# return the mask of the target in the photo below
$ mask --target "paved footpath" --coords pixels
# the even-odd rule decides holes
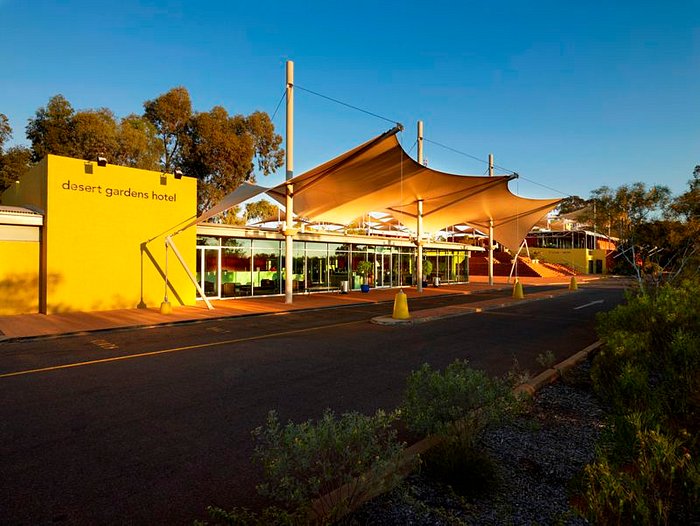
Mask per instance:
[[[391,315],[391,306],[398,289],[373,289],[367,294],[354,291],[348,294],[326,293],[295,295],[292,304],[286,304],[281,296],[245,298],[213,301],[214,310],[208,310],[201,301],[195,306],[173,306],[173,314],[165,315],[160,313],[159,306],[154,306],[143,309],[127,309],[91,312],[72,312],[47,315],[39,314],[29,314],[9,316],[0,316],[0,341],[81,333],[96,331],[132,328],[244,316],[339,307],[355,304],[367,304],[388,303],[387,314]],[[495,277],[493,286],[489,286],[485,277],[474,276],[468,284],[449,285],[426,287],[421,294],[413,288],[404,288],[411,310],[411,298],[474,293],[489,290],[502,290],[503,296],[481,302],[472,303],[468,306],[455,306],[411,312],[413,323],[506,306],[522,300],[514,300],[508,295],[513,286],[503,277]],[[564,278],[521,278],[524,286],[546,286],[551,289],[546,292],[528,292],[524,301],[565,293],[570,280]],[[577,278],[579,284],[600,279],[594,276],[581,276]],[[550,287],[560,285],[561,289],[553,292]]]

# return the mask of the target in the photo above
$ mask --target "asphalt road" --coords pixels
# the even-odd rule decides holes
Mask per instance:
[[[622,300],[622,289],[590,285],[575,294],[408,327],[391,327],[369,324],[370,317],[387,313],[387,305],[371,305],[193,323],[143,330],[101,332],[80,336],[0,344],[0,522],[12,524],[191,524],[194,519],[203,518],[206,505],[257,505],[254,487],[260,473],[250,462],[253,445],[249,431],[264,423],[268,410],[276,409],[282,420],[317,418],[327,406],[338,412],[353,410],[369,413],[379,408],[392,409],[400,403],[406,375],[426,361],[440,369],[457,358],[468,358],[473,366],[495,375],[506,373],[515,358],[535,375],[540,370],[535,357],[550,349],[560,361],[595,341],[594,313],[609,309]],[[493,297],[492,293],[411,300],[411,310]]]

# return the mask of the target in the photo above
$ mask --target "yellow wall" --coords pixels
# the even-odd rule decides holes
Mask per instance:
[[[177,180],[173,175],[112,165],[100,167],[93,162],[50,155],[12,190],[3,195],[3,204],[23,205],[31,204],[45,210],[44,237],[42,258],[45,275],[45,312],[88,311],[141,307],[158,307],[164,296],[165,249],[163,236],[173,233],[196,216],[196,180],[187,177]],[[169,256],[168,277],[171,287],[167,296],[173,305],[195,303],[195,289],[172,252]],[[194,273],[196,234],[193,226],[173,238],[187,264]]]
[[[39,306],[39,252],[40,246],[38,241],[24,241],[0,239],[0,315],[12,315],[38,312]]]
[[[603,273],[607,273],[606,250],[572,249],[536,248],[529,248],[531,259],[538,259],[544,262],[564,264],[570,267],[574,267],[576,271],[583,273],[589,273],[589,261],[602,260],[603,269]],[[594,272],[595,270],[595,262],[594,264]]]
[[[40,270],[41,248],[38,235],[32,236],[32,240],[10,240],[0,234],[0,304],[0,316],[40,312],[41,284],[42,275]],[[28,205],[41,212],[46,210],[46,172],[47,160],[43,159],[22,176],[20,184],[14,184],[0,196],[0,204],[22,206]],[[21,228],[38,230],[42,227],[32,227],[26,226]],[[9,226],[0,225],[0,230]]]

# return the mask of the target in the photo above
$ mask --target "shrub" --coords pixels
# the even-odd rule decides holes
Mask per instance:
[[[599,317],[598,332],[606,345],[595,360],[592,375],[596,391],[610,403],[613,412],[624,415],[630,412],[647,412],[676,429],[689,428],[695,432],[700,431],[700,401],[697,394],[700,389],[700,291],[699,284],[687,282],[678,289],[667,285],[635,297],[629,297],[627,303]]]
[[[424,455],[422,469],[426,475],[447,484],[459,495],[473,497],[483,494],[497,486],[498,480],[496,463],[486,451],[471,444],[465,445],[458,440],[446,440],[430,450]]]
[[[595,524],[667,524],[671,521],[689,523],[693,512],[700,503],[699,492],[700,475],[698,462],[693,460],[682,440],[666,436],[658,431],[645,429],[638,414],[627,419],[636,430],[635,439],[636,458],[633,463],[617,466],[604,455],[595,462],[585,468],[584,481],[586,486],[584,515]]]
[[[593,363],[592,378],[596,391],[610,406],[610,425],[595,463],[586,468],[586,512],[588,517],[602,524],[615,523],[666,524],[671,520],[687,521],[700,519],[697,515],[690,516],[700,503],[700,478],[697,457],[700,452],[698,437],[700,430],[700,285],[686,281],[681,287],[663,286],[635,296],[628,296],[627,303],[599,317],[598,332],[606,345]]]
[[[546,369],[550,368],[555,364],[556,358],[554,354],[551,350],[548,350],[543,353],[540,353],[536,358],[537,363],[542,367]]]
[[[369,261],[363,260],[357,264],[356,272],[362,276],[366,280],[371,274],[375,266]]]
[[[433,265],[431,261],[427,259],[424,259],[422,263],[422,267],[423,275],[424,277],[428,277],[432,272],[433,268]]]
[[[390,468],[397,466],[404,446],[396,440],[396,431],[390,428],[397,416],[379,411],[373,416],[366,416],[356,412],[346,413],[337,418],[332,411],[327,410],[317,423],[310,420],[300,424],[281,425],[274,410],[269,413],[266,425],[253,431],[257,444],[254,457],[263,467],[266,482],[258,487],[259,494],[269,497],[288,510],[299,510],[311,516],[313,499],[317,499],[314,512],[320,522],[333,520],[352,509],[367,496],[391,488],[399,479]],[[330,493],[342,487],[342,491]]]
[[[402,409],[402,419],[411,430],[422,435],[436,434],[446,436],[465,434],[472,435],[489,423],[501,417],[514,405],[515,401],[510,389],[505,382],[490,378],[484,372],[470,368],[467,360],[456,360],[442,372],[433,370],[429,364],[424,364],[409,376]]]
[[[514,388],[529,381],[531,377],[529,370],[523,368],[516,357],[513,357],[511,366],[503,379],[510,388]]]
[[[495,479],[495,473],[491,459],[476,450],[475,443],[481,430],[487,425],[501,418],[516,406],[516,400],[506,382],[490,378],[482,371],[471,369],[466,361],[457,360],[448,366],[443,372],[435,371],[426,363],[408,377],[401,417],[409,429],[422,435],[438,435],[443,437],[443,441],[425,456],[425,470],[431,475],[452,485],[455,490],[461,493],[473,493],[476,488],[483,490]]]

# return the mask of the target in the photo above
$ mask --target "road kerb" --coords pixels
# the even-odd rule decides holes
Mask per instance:
[[[412,326],[433,321],[504,308],[552,298],[569,293],[569,291],[564,291],[561,293],[555,293],[549,292],[540,294],[536,293],[530,295],[522,300],[499,301],[496,303],[489,304],[487,299],[485,302],[478,302],[476,306],[471,307],[467,305],[463,306],[451,306],[420,310],[412,313],[411,318],[402,320],[393,319],[390,315],[377,316],[370,319],[371,323],[390,326]]]
[[[517,394],[524,394],[532,396],[543,387],[554,382],[565,374],[569,370],[585,360],[602,346],[602,340],[597,341],[552,367],[539,374],[534,378],[516,387],[513,391]]]

